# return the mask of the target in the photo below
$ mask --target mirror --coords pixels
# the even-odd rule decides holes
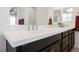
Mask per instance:
[[[10,25],[37,25],[35,24],[42,25],[48,25],[48,7],[10,7]]]
[[[61,22],[61,8],[54,8],[54,22],[56,23]]]
[[[52,7],[10,7],[10,24],[13,25],[48,25],[50,16],[52,19],[52,23],[55,24],[56,23],[57,25],[58,22],[67,21],[71,21],[72,19],[72,15],[73,9],[71,8],[66,8]]]
[[[15,25],[16,24],[16,20],[17,16],[16,18],[17,14],[17,8],[15,7],[11,7],[10,10],[10,25]]]
[[[31,25],[35,25],[36,23],[36,8],[34,7],[10,7],[10,25],[29,25],[27,24]]]
[[[69,22],[70,21],[71,22],[73,18],[72,19],[73,15],[73,8],[63,8],[63,14],[62,15],[63,19],[62,20],[66,22],[66,21]]]
[[[48,25],[48,20],[49,22],[48,18],[49,20],[50,14],[52,12],[49,12],[49,8],[47,7],[10,7],[10,25],[38,25],[36,24],[41,25]],[[53,13],[51,16],[53,17]]]

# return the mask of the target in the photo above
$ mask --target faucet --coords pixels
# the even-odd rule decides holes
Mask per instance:
[[[34,23],[32,26],[32,30],[34,30]]]
[[[37,30],[38,28],[37,23],[35,26],[33,23],[32,28],[32,30]]]
[[[38,29],[38,25],[31,24],[33,25],[28,25],[27,30],[37,30]],[[26,27],[26,26],[25,25],[25,27]]]

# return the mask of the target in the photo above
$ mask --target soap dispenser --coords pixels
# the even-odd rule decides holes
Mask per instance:
[[[52,17],[50,15],[49,22],[49,23],[47,24],[52,25]]]

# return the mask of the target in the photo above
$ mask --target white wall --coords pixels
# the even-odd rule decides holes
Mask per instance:
[[[5,29],[6,26],[9,26],[9,12],[8,14],[9,8],[7,7],[0,7],[0,52],[6,51],[6,43],[5,39],[2,34],[2,33]]]
[[[40,25],[47,25],[48,23],[48,8],[46,7],[38,7],[36,12],[37,14],[37,19],[36,17],[37,21],[37,24]]]
[[[29,20],[29,24],[32,25],[32,24],[35,25],[36,23],[36,8],[32,7],[30,7],[28,11]]]
[[[79,48],[79,32],[77,30],[75,33],[75,48]]]

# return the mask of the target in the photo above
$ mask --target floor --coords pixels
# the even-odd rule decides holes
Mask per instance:
[[[79,48],[73,48],[71,52],[79,52]]]

